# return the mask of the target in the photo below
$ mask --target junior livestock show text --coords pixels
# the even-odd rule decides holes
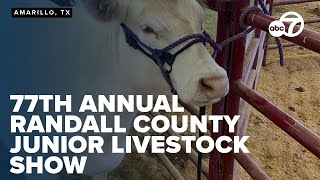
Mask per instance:
[[[11,131],[14,135],[14,144],[10,151],[13,156],[10,160],[11,167],[10,172],[14,174],[24,173],[28,174],[35,173],[41,174],[45,171],[52,174],[57,174],[64,170],[69,174],[82,174],[90,154],[110,152],[115,153],[132,153],[134,144],[136,153],[177,153],[182,150],[187,153],[191,153],[193,142],[198,152],[209,153],[214,149],[221,153],[238,152],[250,153],[244,144],[249,136],[235,137],[221,136],[214,141],[207,132],[209,128],[214,133],[220,132],[219,123],[225,121],[228,125],[229,133],[234,133],[240,116],[231,117],[223,115],[205,115],[200,117],[193,115],[174,115],[174,113],[182,113],[186,111],[178,105],[178,96],[173,95],[169,102],[165,95],[155,96],[129,95],[125,96],[121,95],[98,96],[86,95],[81,97],[79,103],[73,103],[73,96],[69,95],[64,96],[58,95],[10,95],[13,106],[11,118]],[[129,136],[128,132],[133,125],[137,135]],[[196,134],[197,129],[208,134],[197,138]],[[170,131],[175,135],[165,136],[164,132]],[[178,134],[187,132],[193,135],[183,136]],[[170,115],[163,116],[158,112],[165,112]],[[162,135],[152,135],[148,134],[162,133]]]

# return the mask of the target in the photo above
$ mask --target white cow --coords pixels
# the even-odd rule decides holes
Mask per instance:
[[[11,59],[21,59],[21,61],[7,66],[19,72],[24,68],[28,68],[16,79],[18,87],[24,87],[30,94],[71,94],[75,97],[80,97],[73,102],[79,102],[82,94],[124,94],[158,95],[162,94],[171,95],[170,89],[162,76],[158,66],[150,59],[140,52],[127,45],[120,23],[124,23],[145,43],[151,47],[161,49],[180,38],[193,33],[201,33],[204,29],[204,11],[202,7],[202,2],[194,0],[81,0],[73,10],[73,19],[15,19],[9,27],[11,32],[15,31],[16,44],[10,48],[16,48],[18,52],[9,55]],[[180,97],[184,102],[199,106],[214,103],[227,94],[229,89],[226,71],[215,62],[203,44],[197,43],[177,57],[170,75],[172,82]],[[104,154],[93,154],[89,155],[84,175],[92,176],[96,179],[104,179],[106,173],[116,168],[123,161],[124,154],[111,154],[111,134],[104,134],[105,143]],[[136,113],[123,113],[121,118],[127,120],[122,122],[122,126],[129,128]],[[17,3],[29,6],[40,1],[35,0],[21,1]],[[119,134],[120,146],[124,146],[126,134]],[[47,5],[54,6],[52,4],[42,2],[40,6]],[[173,53],[183,46],[182,45],[172,50]],[[24,47],[25,51],[19,50],[19,46]],[[28,84],[33,84],[28,88]]]

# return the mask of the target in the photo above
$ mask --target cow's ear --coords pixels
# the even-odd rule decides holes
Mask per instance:
[[[103,22],[110,21],[122,18],[126,15],[127,7],[126,2],[129,0],[81,0],[82,4],[89,13],[92,16],[97,20]]]

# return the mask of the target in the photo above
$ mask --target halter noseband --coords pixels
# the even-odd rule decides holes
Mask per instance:
[[[154,61],[159,67],[161,71],[164,78],[170,87],[173,94],[177,94],[177,93],[172,83],[170,78],[170,74],[172,70],[172,67],[175,61],[177,56],[195,44],[200,43],[207,43],[215,49],[213,57],[222,50],[222,47],[213,40],[208,33],[204,31],[203,34],[194,34],[188,35],[174,42],[166,47],[162,49],[155,49],[150,47],[144,43],[138,38],[136,34],[131,31],[126,25],[122,23],[121,26],[125,34],[126,40],[129,46],[140,51],[145,55]],[[175,53],[171,54],[169,51],[183,43],[189,40],[193,40],[187,44]],[[163,67],[166,62],[170,67],[169,71]]]

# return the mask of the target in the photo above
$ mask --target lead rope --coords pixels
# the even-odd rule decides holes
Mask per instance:
[[[203,155],[198,149],[198,159],[197,174],[197,180],[201,180],[202,168],[202,163]],[[198,118],[201,119],[202,119],[202,116],[205,115],[205,108],[206,110],[205,106],[201,107],[200,108],[199,114]],[[199,128],[199,138],[203,136],[204,136],[204,134]]]
[[[283,66],[284,64],[284,54],[283,49],[280,38],[279,37],[275,37],[275,40],[278,47],[280,59],[280,65]],[[258,2],[262,9],[264,14],[269,15],[270,15],[270,14],[263,0],[257,0],[255,1],[259,1]]]

